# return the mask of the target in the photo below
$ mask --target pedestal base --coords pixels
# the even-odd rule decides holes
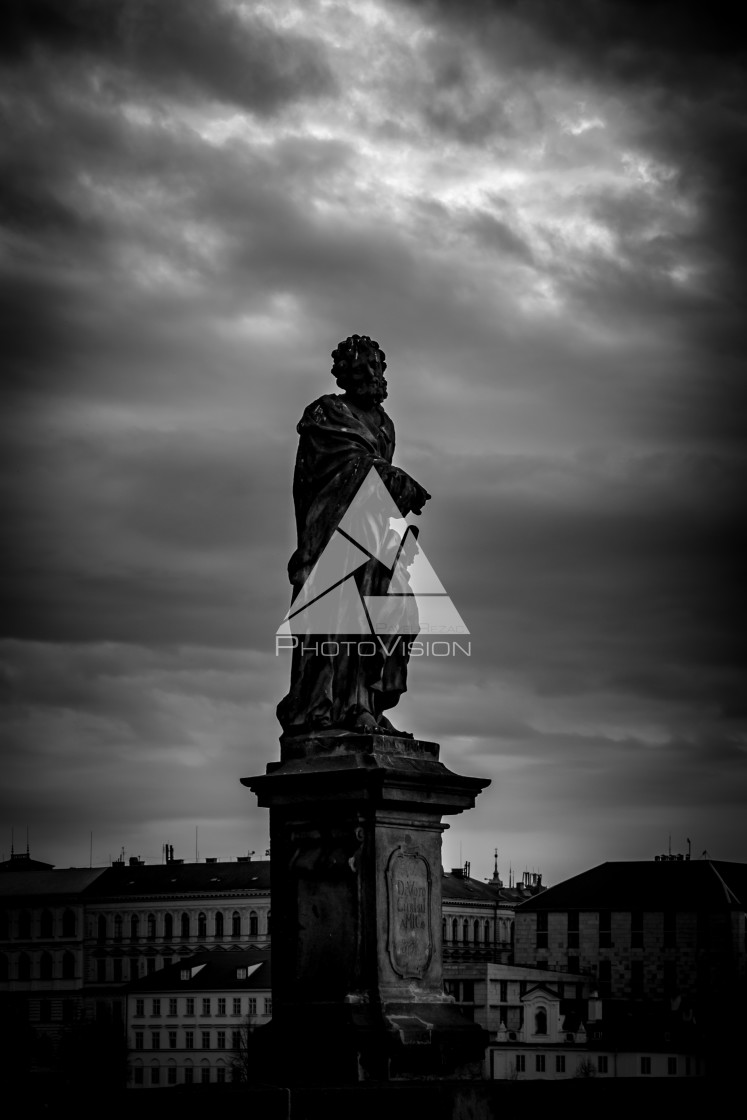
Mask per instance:
[[[466,1019],[442,989],[441,883],[441,816],[469,809],[487,781],[454,774],[439,762],[437,744],[389,736],[338,734],[283,741],[281,762],[270,764],[265,776],[243,780],[270,809],[273,918],[273,1022],[261,1031],[262,1062],[284,1084],[334,1084],[414,1078],[479,1078],[488,1033]]]

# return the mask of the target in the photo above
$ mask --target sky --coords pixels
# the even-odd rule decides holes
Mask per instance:
[[[60,866],[104,864],[121,852],[160,862],[164,842],[184,859],[266,853],[268,818],[238,779],[260,773],[279,753],[275,707],[288,688],[289,658],[275,655],[274,635],[290,600],[285,567],[295,545],[291,487],[299,418],[309,401],[334,390],[330,353],[349,333],[370,334],[387,353],[388,409],[398,432],[395,460],[433,495],[420,520],[423,548],[471,632],[471,657],[413,659],[395,724],[441,744],[442,760],[457,772],[492,779],[472,812],[451,819],[443,844],[446,867],[470,860],[473,877],[490,876],[496,847],[502,876],[535,869],[551,884],[607,859],[648,859],[668,849],[729,860],[747,859],[744,541],[747,180],[745,41],[737,31],[738,5],[586,0],[563,6],[547,0],[348,0],[215,0],[13,0],[0,13],[0,306],[4,355],[0,492],[7,531],[3,578],[1,854],[20,849]]]

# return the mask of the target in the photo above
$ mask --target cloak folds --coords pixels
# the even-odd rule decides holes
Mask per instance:
[[[287,567],[296,599],[372,467],[376,468],[403,517],[412,510],[419,512],[427,495],[408,474],[392,466],[395,438],[393,423],[381,407],[366,412],[336,395],[325,395],[308,406],[297,428],[300,437],[293,486],[298,545]],[[393,730],[382,713],[395,705],[406,688],[407,644],[416,634],[402,634],[397,643],[394,628],[382,640],[392,652],[388,653],[375,638],[376,653],[362,656],[357,647],[367,636],[345,630],[346,617],[350,618],[350,607],[339,597],[336,633],[300,635],[292,656],[290,691],[277,707],[278,718],[286,736],[327,729],[370,730]],[[361,596],[387,594],[392,573],[377,560],[371,559],[351,575]],[[373,512],[366,527],[368,541],[359,541],[372,552],[390,529]],[[323,642],[336,643],[340,651],[326,657],[319,652]],[[405,601],[393,599],[392,607],[396,611]],[[406,585],[396,589],[406,593]]]

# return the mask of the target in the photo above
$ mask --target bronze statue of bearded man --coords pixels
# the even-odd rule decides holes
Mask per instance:
[[[381,406],[387,394],[385,353],[367,336],[354,335],[341,342],[333,354],[332,373],[343,393],[323,395],[307,407],[297,428],[300,437],[293,486],[298,545],[288,565],[294,603],[309,580],[351,504],[374,467],[403,519],[410,511],[418,515],[431,495],[405,472],[392,465],[395,442],[394,424]],[[361,652],[362,634],[346,632],[344,611],[330,633],[301,633],[293,652],[290,690],[276,711],[285,736],[340,730],[399,735],[384,713],[395,706],[406,687],[408,644],[418,633],[409,615],[410,632],[399,634],[400,641],[367,641],[365,657]],[[391,570],[373,557],[356,569],[353,576],[361,602],[368,596],[385,596],[390,589]],[[370,513],[367,532],[381,542],[389,530],[383,514]]]

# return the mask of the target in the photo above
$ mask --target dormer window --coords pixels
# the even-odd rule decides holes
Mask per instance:
[[[246,967],[237,968],[237,980],[247,980],[247,971]]]
[[[191,978],[191,968],[181,969],[181,981],[189,981]]]

